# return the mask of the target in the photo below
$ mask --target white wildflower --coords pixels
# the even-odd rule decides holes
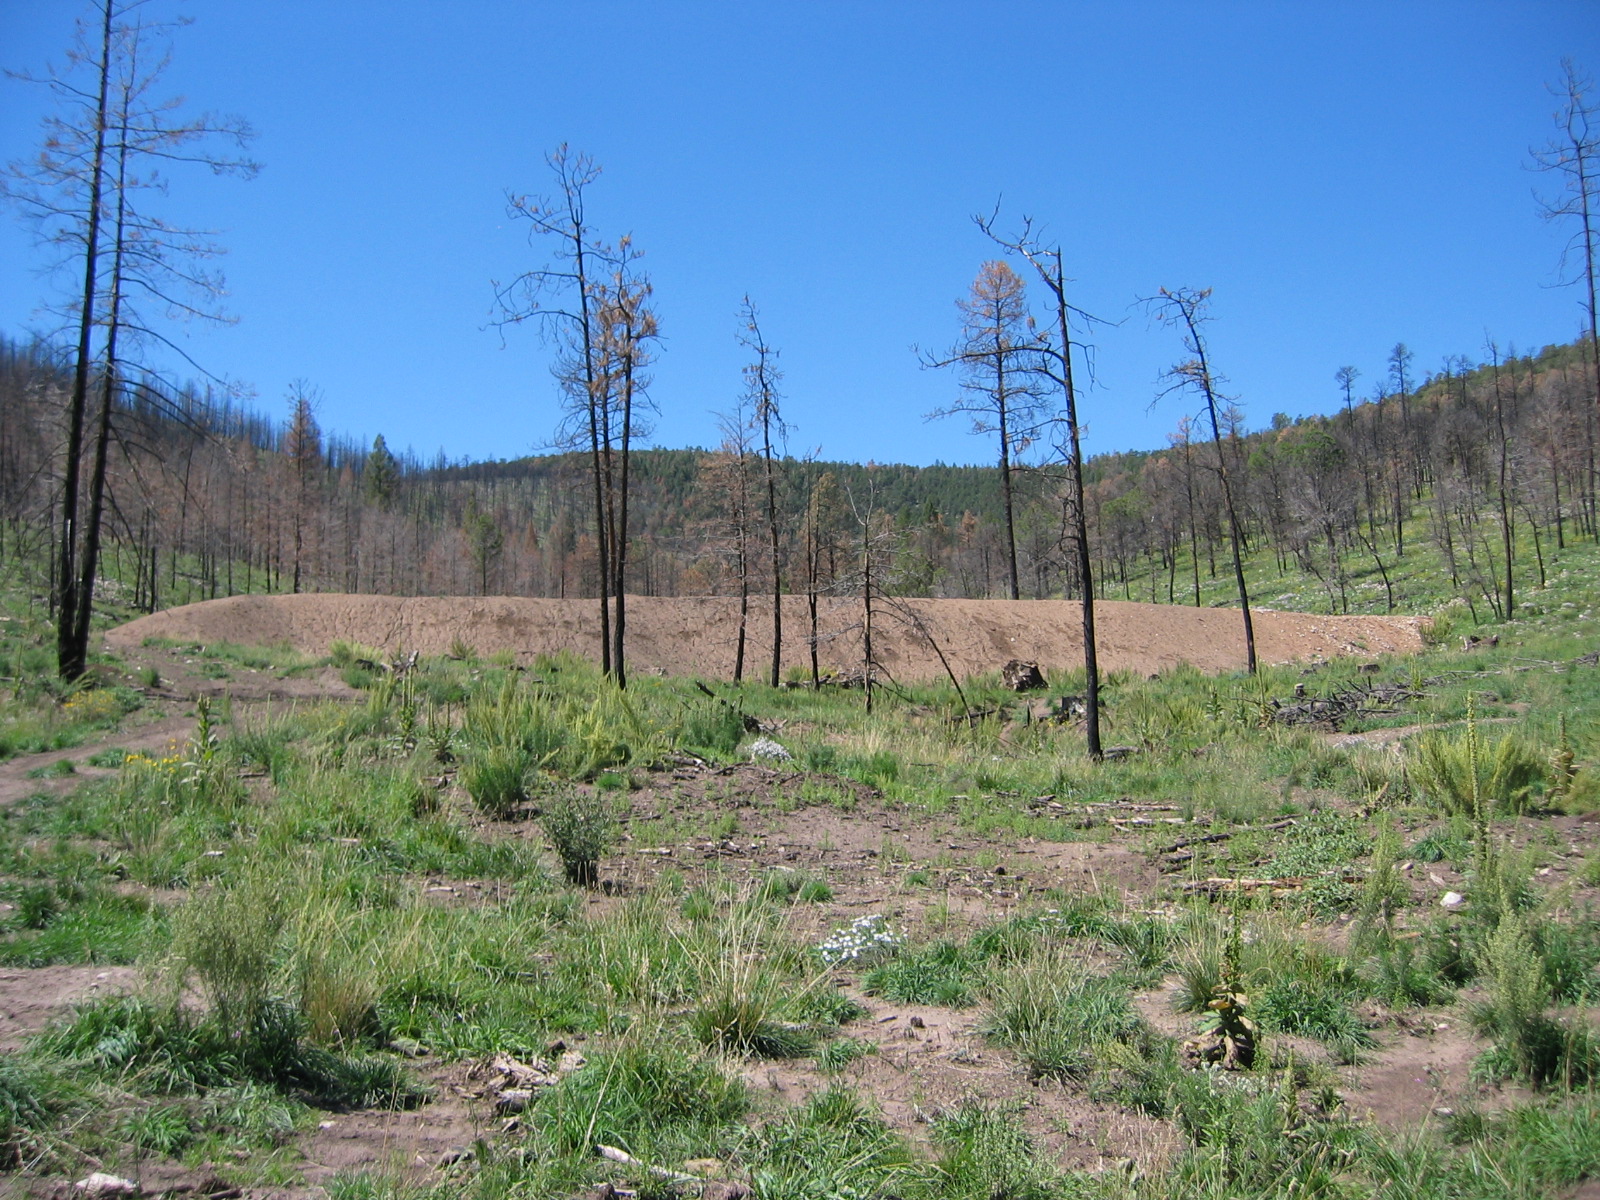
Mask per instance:
[[[763,736],[758,738],[750,745],[749,750],[752,761],[762,761],[787,762],[792,760],[792,754],[782,745],[771,739]]]

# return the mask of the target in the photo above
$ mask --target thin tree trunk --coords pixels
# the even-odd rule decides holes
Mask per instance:
[[[79,319],[77,354],[69,405],[56,570],[56,598],[58,670],[62,677],[72,681],[82,675],[85,664],[75,645],[80,600],[76,572],[76,554],[80,467],[93,343],[94,317],[99,278],[98,263],[107,116],[109,98],[113,0],[102,0],[102,42],[98,73],[97,112],[90,172],[90,185],[84,247],[84,278]]]

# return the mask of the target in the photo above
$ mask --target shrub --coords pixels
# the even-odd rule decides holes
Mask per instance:
[[[335,639],[329,645],[329,661],[334,667],[342,669],[353,667],[360,663],[379,663],[383,657],[382,651],[369,646],[343,639]]]
[[[1153,918],[1142,918],[1109,923],[1103,936],[1106,941],[1120,950],[1127,956],[1130,966],[1139,971],[1156,971],[1163,967],[1167,961],[1173,941],[1173,930],[1167,922]]]
[[[570,784],[559,783],[552,786],[544,802],[542,824],[557,853],[568,881],[576,886],[593,887],[598,881],[599,860],[614,845],[620,833],[617,810],[614,802],[607,794],[597,791],[586,791]]]
[[[49,1089],[45,1080],[38,1074],[26,1071],[10,1056],[0,1059],[0,1169],[8,1170],[19,1166],[49,1121],[51,1105],[48,1099]]]
[[[215,1019],[225,1028],[240,1034],[254,1028],[271,992],[284,913],[281,892],[269,881],[257,876],[229,889],[218,888],[190,899],[174,920],[173,952],[184,973],[196,976],[212,1008]]]
[[[1309,1036],[1337,1048],[1350,1061],[1359,1050],[1374,1045],[1373,1039],[1351,1009],[1345,994],[1323,982],[1303,979],[1288,978],[1275,980],[1257,993],[1253,1007],[1255,1017],[1265,1029]]]
[[[1528,806],[1534,789],[1545,780],[1546,762],[1514,734],[1491,744],[1483,741],[1470,714],[1466,734],[1456,737],[1441,733],[1429,733],[1418,739],[1407,755],[1407,770],[1413,788],[1446,813],[1475,816],[1480,803],[1485,811],[1523,812]]]
[[[781,1020],[782,1001],[772,986],[761,981],[752,981],[743,987],[729,982],[700,1001],[690,1014],[689,1027],[695,1038],[705,1046],[737,1054],[768,1058],[795,1058],[811,1053],[817,1041],[813,1032],[800,1023]]]
[[[824,903],[832,898],[833,890],[826,882],[806,873],[775,868],[764,877],[757,889],[757,896],[770,903],[781,904],[798,902],[809,903]]]
[[[1370,993],[1390,1003],[1425,1006],[1446,1002],[1453,997],[1453,984],[1435,971],[1429,961],[1425,948],[1416,937],[1398,938],[1384,932],[1375,938],[1366,984]]]
[[[766,1200],[824,1200],[915,1195],[907,1186],[916,1182],[920,1174],[904,1141],[854,1094],[836,1085],[815,1095],[752,1137],[746,1153],[755,1194]]]
[[[815,1061],[817,1070],[824,1074],[837,1074],[859,1059],[877,1053],[879,1048],[876,1044],[849,1037],[840,1037],[828,1042],[816,1052]]]
[[[71,1023],[41,1037],[40,1048],[64,1059],[78,1071],[95,1071],[121,1081],[137,1070],[146,1089],[184,1094],[253,1081],[327,1104],[357,1107],[412,1107],[424,1098],[392,1059],[337,1054],[302,1042],[299,1014],[278,1000],[261,1004],[248,1028],[225,1027],[211,1016],[197,1017],[174,1004],[156,1005],[135,997],[115,997],[80,1008]]]
[[[1031,1138],[1013,1114],[970,1099],[935,1118],[932,1137],[940,1152],[939,1165],[943,1185],[939,1194],[952,1200],[1053,1200],[1063,1194],[1059,1183],[1039,1160]]]
[[[1496,1045],[1479,1060],[1479,1072],[1498,1078],[1517,1076],[1541,1086],[1559,1081],[1570,1088],[1600,1077],[1600,1039],[1584,1025],[1568,1026],[1551,1017],[1546,1010],[1551,997],[1543,962],[1523,918],[1506,914],[1489,937],[1485,951],[1490,997],[1475,1015],[1481,1029],[1496,1036]]]
[[[682,718],[677,743],[686,749],[704,752],[714,756],[727,756],[735,752],[745,733],[743,715],[731,705],[707,699],[702,703],[693,703],[687,707]]]

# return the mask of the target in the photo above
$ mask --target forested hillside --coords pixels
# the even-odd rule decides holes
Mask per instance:
[[[320,430],[307,397],[295,395],[282,422],[200,389],[175,395],[132,387],[114,417],[110,533],[101,574],[111,592],[144,609],[243,592],[308,590],[425,594],[594,595],[597,584],[586,457],[574,454],[485,462],[426,461]],[[1270,428],[1246,434],[1238,411],[1222,448],[1242,509],[1252,588],[1265,604],[1339,611],[1415,609],[1459,597],[1480,616],[1509,615],[1570,539],[1596,537],[1596,378],[1582,343],[1474,365],[1457,357],[1425,375],[1398,346],[1387,378],[1361,400],[1353,372],[1340,372],[1347,407],[1334,417],[1273,417]],[[996,468],[782,461],[776,484],[784,534],[778,549],[790,590],[838,584],[869,543],[889,567],[890,590],[909,595],[998,596],[1007,584]],[[1168,450],[1097,455],[1086,463],[1092,554],[1100,595],[1180,603],[1227,602],[1227,541],[1216,450],[1190,421],[1179,420]],[[646,595],[727,594],[770,577],[763,519],[753,500],[761,458],[732,446],[711,450],[639,450],[633,464],[627,590]],[[0,559],[42,596],[49,592],[66,375],[41,347],[0,342]],[[1071,596],[1080,589],[1064,545],[1064,488],[1049,462],[1019,473],[1018,552],[1024,597]]]

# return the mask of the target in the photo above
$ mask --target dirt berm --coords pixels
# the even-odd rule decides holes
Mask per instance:
[[[149,637],[200,643],[284,644],[321,656],[337,638],[374,647],[388,654],[415,651],[431,657],[465,646],[482,655],[510,649],[525,664],[541,653],[565,650],[594,660],[600,656],[597,600],[305,594],[233,597],[184,606],[137,619],[106,634],[111,648],[131,648]],[[959,677],[998,670],[1009,658],[1036,660],[1047,674],[1082,666],[1081,615],[1076,601],[912,599],[874,609],[873,657],[891,677],[906,681],[933,679],[944,674],[934,644]],[[1186,662],[1207,673],[1239,669],[1246,661],[1239,611],[1108,601],[1096,605],[1098,658],[1103,669],[1155,672]],[[630,669],[712,677],[731,677],[737,637],[737,600],[724,597],[670,598],[627,598],[627,652]],[[1320,615],[1254,610],[1258,656],[1264,663],[1415,652],[1421,648],[1423,618]],[[825,599],[819,603],[819,654],[824,668],[859,668],[862,656],[863,612],[859,600]],[[789,597],[783,606],[784,668],[808,665],[809,620],[804,597]],[[760,678],[770,660],[771,606],[752,601],[746,652],[746,675]]]

